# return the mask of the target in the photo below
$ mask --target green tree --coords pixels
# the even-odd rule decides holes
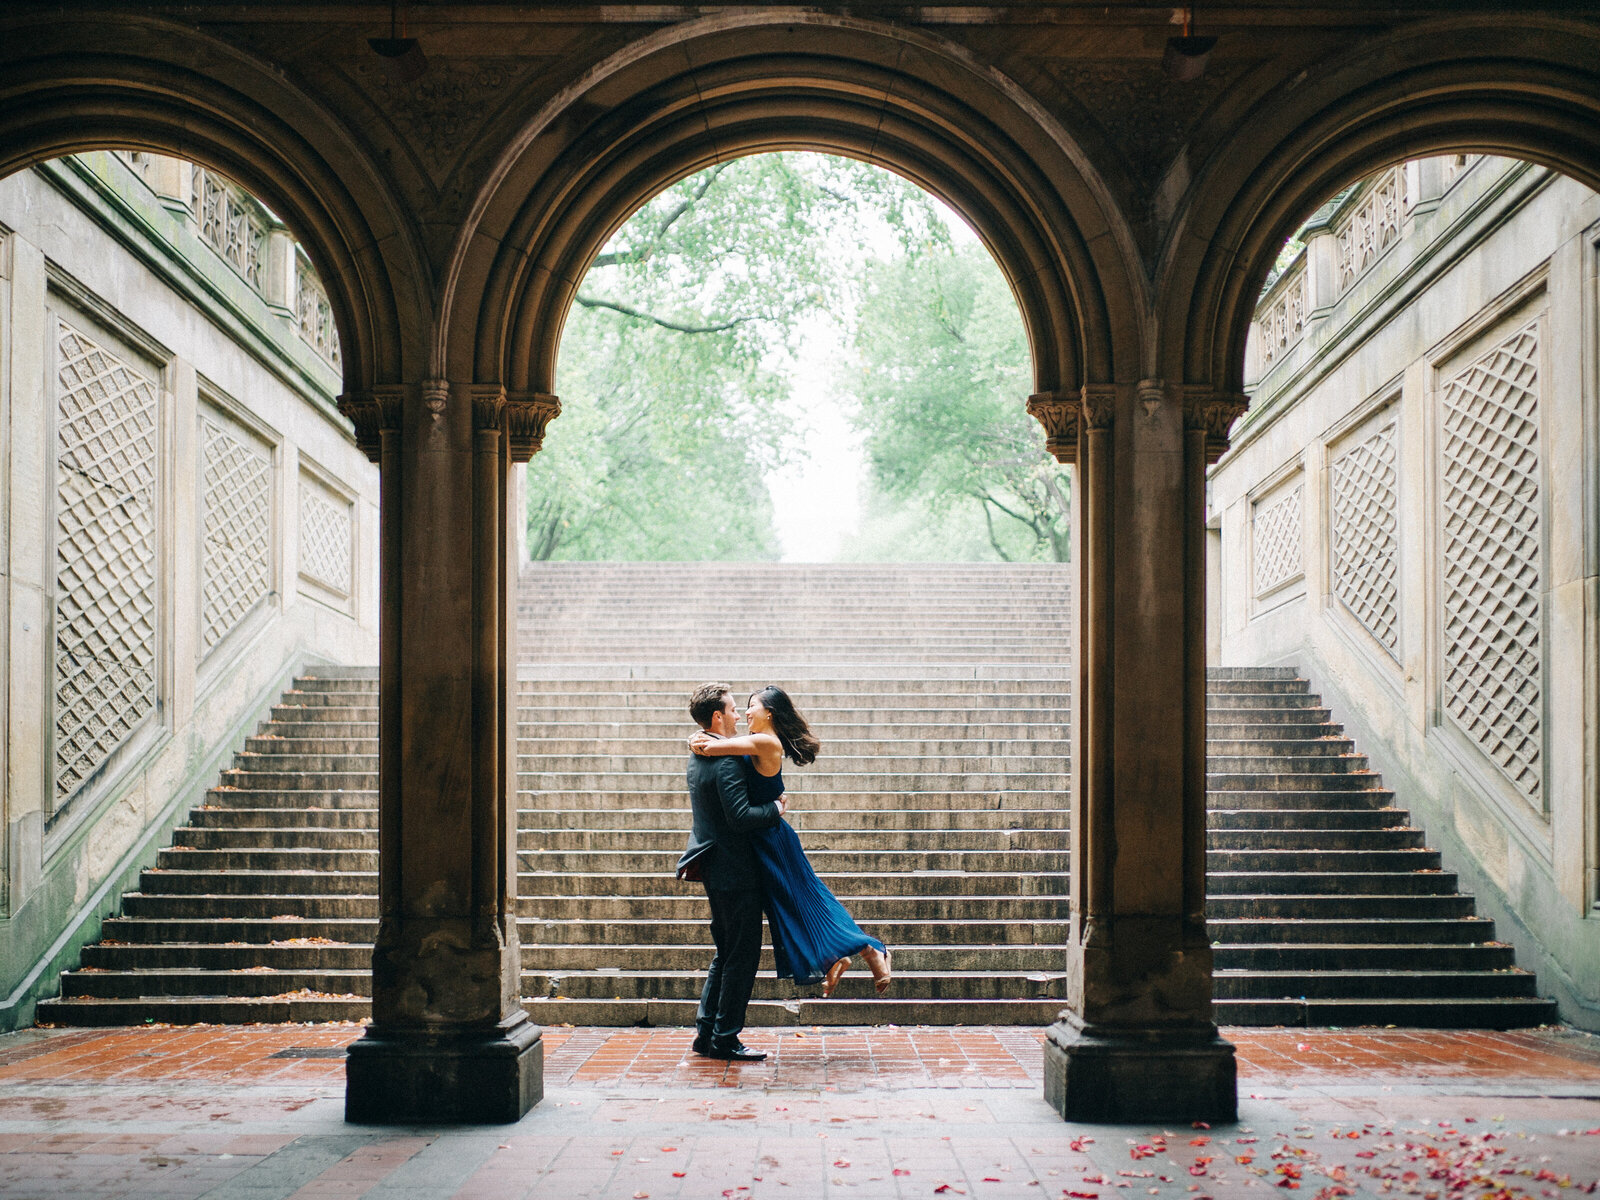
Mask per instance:
[[[814,314],[837,315],[851,310],[865,243],[888,228],[910,243],[938,240],[943,229],[927,196],[897,176],[848,160],[808,154],[768,154],[719,165],[682,181],[647,204],[612,237],[582,282],[561,343],[558,388],[564,407],[528,472],[529,547],[533,558],[763,559],[779,553],[764,476],[798,451],[776,406],[787,396],[795,346],[803,320]]]
[[[1023,409],[1031,380],[1028,345],[1015,300],[995,263],[979,245],[934,245],[875,264],[868,273],[856,331],[856,360],[846,385],[856,398],[875,489],[888,499],[921,504],[969,556],[971,522],[981,519],[989,548],[1001,560],[1066,560],[1069,556],[1070,475],[1043,449],[1043,431]],[[872,542],[871,530],[864,530],[856,549]]]

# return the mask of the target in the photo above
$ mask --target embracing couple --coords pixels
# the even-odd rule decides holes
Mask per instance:
[[[738,708],[726,684],[703,684],[691,697],[689,712],[701,731],[691,736],[687,778],[694,821],[688,846],[678,865],[678,878],[701,881],[709,902],[715,955],[709,967],[697,1014],[694,1052],[713,1059],[759,1062],[767,1055],[748,1049],[740,1039],[761,951],[763,909],[771,932],[777,976],[803,985],[821,982],[823,996],[830,996],[853,956],[860,953],[869,966],[880,996],[890,983],[890,955],[881,942],[866,935],[812,869],[792,828],[784,820],[782,764],[785,755],[801,766],[815,761],[820,744],[781,687],[767,686],[750,695],[746,712],[749,734],[737,737]]]

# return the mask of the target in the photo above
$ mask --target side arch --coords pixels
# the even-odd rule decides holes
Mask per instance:
[[[1265,99],[1190,186],[1188,205],[1169,238],[1159,278],[1158,355],[1166,376],[1229,394],[1242,394],[1245,342],[1259,292],[1283,243],[1300,223],[1339,189],[1365,175],[1409,158],[1441,153],[1484,152],[1538,161],[1600,190],[1600,95],[1592,65],[1600,59],[1600,29],[1585,23],[1502,19],[1490,16],[1421,25],[1360,45],[1316,77],[1294,82]]]
[[[325,285],[340,335],[345,393],[361,393],[420,374],[431,305],[420,285],[428,276],[413,232],[387,188],[333,117],[268,66],[231,47],[155,18],[126,15],[115,24],[59,13],[0,22],[0,176],[40,161],[86,149],[127,148],[174,154],[215,167],[260,197],[282,216],[305,247]]]
[[[607,238],[640,206],[675,181],[720,161],[765,151],[807,149],[849,156],[896,171],[947,202],[973,224],[1011,282],[1031,340],[1037,392],[1074,395],[1086,383],[1110,382],[1134,368],[1145,313],[1132,238],[1108,193],[1069,137],[1008,81],[933,39],[874,23],[796,13],[708,18],[666,31],[601,65],[532,120],[495,169],[462,233],[447,274],[437,355],[449,370],[523,394],[552,393],[560,334],[577,285]]]

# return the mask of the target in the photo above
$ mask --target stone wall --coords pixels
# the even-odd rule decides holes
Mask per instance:
[[[55,990],[57,973],[87,940],[262,716],[295,670],[320,662],[376,662],[377,475],[333,405],[340,386],[338,342],[321,286],[294,240],[272,213],[228,182],[181,159],[96,152],[53,161],[0,181],[0,612],[0,675],[5,679],[0,888],[0,1030],[31,1022],[34,1000]]]
[[[1415,161],[1365,180],[1320,209],[1300,234],[1306,245],[1264,290],[1247,354],[1253,404],[1209,482],[1212,656],[1220,665],[1295,664],[1312,679],[1456,872],[1573,1023],[1600,1029],[1600,811],[1597,673],[1599,669],[1600,453],[1596,381],[1600,197],[1561,175],[1514,160],[1462,156]]]

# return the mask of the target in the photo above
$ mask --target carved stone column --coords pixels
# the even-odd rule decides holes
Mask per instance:
[[[516,838],[513,560],[506,553],[510,463],[530,437],[501,388],[427,381],[341,398],[340,408],[354,421],[359,442],[381,469],[380,794],[380,923],[373,959],[373,1023],[348,1052],[346,1117],[353,1122],[515,1121],[542,1097],[542,1043],[520,1003],[520,955],[516,926]],[[559,410],[552,396],[545,418]]]
[[[1136,385],[1092,385],[1083,389],[1075,447],[1077,464],[1079,617],[1078,743],[1072,783],[1071,926],[1067,968],[1068,1007],[1050,1030],[1045,1050],[1045,1097],[1069,1120],[1119,1122],[1232,1119],[1237,1109],[1233,1047],[1218,1037],[1211,1015],[1212,960],[1205,920],[1204,432],[1192,428],[1198,408],[1179,390],[1149,381]]]

